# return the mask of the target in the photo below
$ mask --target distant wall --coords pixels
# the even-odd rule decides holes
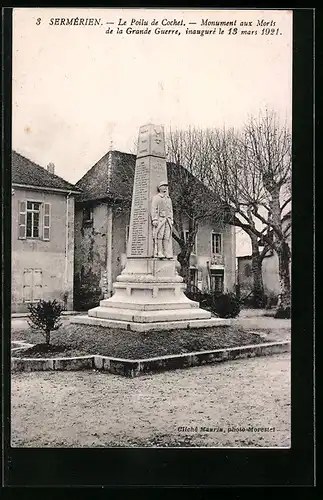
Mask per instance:
[[[278,256],[274,253],[273,255],[264,258],[262,264],[262,274],[265,294],[271,294],[278,295],[280,292],[280,288],[278,268]],[[249,256],[238,258],[238,281],[241,293],[245,295],[252,290],[253,282],[251,264],[251,257]],[[291,272],[291,263],[290,265],[290,274]]]
[[[75,241],[74,254],[75,258],[74,269],[74,284],[75,306],[77,310],[86,310],[97,305],[104,295],[106,284],[107,241],[108,237],[107,214],[107,205],[103,203],[98,203],[93,206],[93,220],[90,222],[83,222],[83,204],[76,204],[75,223]]]

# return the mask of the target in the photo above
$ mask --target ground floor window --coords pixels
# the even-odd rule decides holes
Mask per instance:
[[[224,271],[222,270],[211,270],[211,274],[210,278],[211,284],[211,291],[214,293],[222,294],[224,291]]]
[[[189,273],[189,286],[193,286],[197,287],[198,283],[198,270],[194,268],[190,268]]]
[[[24,269],[23,290],[23,301],[26,303],[32,302],[36,302],[42,299],[42,269],[34,269],[28,268],[30,269]]]

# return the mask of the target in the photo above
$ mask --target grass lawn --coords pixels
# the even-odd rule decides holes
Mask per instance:
[[[138,359],[161,356],[171,354],[179,354],[189,352],[211,350],[257,344],[265,342],[261,336],[250,332],[244,328],[233,326],[193,329],[185,329],[143,332],[133,332],[120,329],[111,329],[103,327],[73,324],[67,324],[52,333],[51,340],[52,347],[50,351],[45,353],[44,348],[40,346],[21,351],[14,351],[13,356],[18,357],[45,357],[80,356],[88,354],[95,354],[123,358]],[[29,329],[12,331],[11,341],[22,340],[34,344],[44,344],[44,338],[40,333],[36,333]]]

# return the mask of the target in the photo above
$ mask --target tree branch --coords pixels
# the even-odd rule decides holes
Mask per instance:
[[[288,204],[289,203],[290,203],[292,199],[291,195],[282,205],[281,207],[281,211],[283,211],[283,210]]]
[[[255,217],[256,217],[262,222],[266,225],[272,228],[273,230],[277,235],[280,240],[284,239],[284,236],[281,230],[272,222],[266,219],[259,214],[257,210],[254,210],[253,213]]]
[[[283,234],[286,236],[292,225],[291,221],[284,229]]]

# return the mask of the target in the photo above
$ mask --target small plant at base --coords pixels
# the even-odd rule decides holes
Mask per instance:
[[[68,291],[65,291],[62,295],[62,299],[64,303],[64,309],[66,312],[67,308],[67,303],[69,294]]]
[[[28,322],[29,326],[33,329],[41,332],[45,338],[47,346],[50,344],[50,338],[51,332],[56,330],[62,325],[61,318],[61,314],[65,307],[55,300],[51,301],[40,300],[37,304],[28,304],[28,308],[29,312]]]

